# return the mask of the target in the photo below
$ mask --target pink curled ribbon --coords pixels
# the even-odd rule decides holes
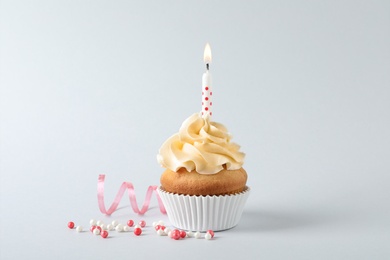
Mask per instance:
[[[161,199],[157,191],[157,186],[149,186],[146,194],[145,201],[141,210],[139,209],[137,204],[135,192],[133,184],[129,182],[123,182],[112,204],[108,210],[106,210],[104,199],[104,186],[105,174],[100,174],[98,180],[98,184],[97,188],[98,192],[97,197],[98,195],[98,202],[99,208],[102,213],[107,215],[111,215],[118,207],[119,203],[122,198],[125,191],[127,189],[131,205],[134,212],[142,216],[148,209],[150,204],[151,197],[154,191],[156,196],[160,210],[163,214],[166,214],[166,211]]]

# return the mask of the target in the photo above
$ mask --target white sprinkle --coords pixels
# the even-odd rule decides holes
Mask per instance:
[[[167,236],[169,233],[170,231],[171,233],[171,229],[167,227],[164,229],[164,232]]]
[[[100,220],[99,219],[96,223],[97,226],[102,226],[100,225],[105,224]]]
[[[90,223],[91,226],[96,225],[96,220],[95,219],[91,219],[89,223]]]
[[[195,232],[194,235],[195,238],[197,239],[201,238],[201,233],[199,232]]]
[[[107,230],[110,231],[111,231],[115,228],[114,227],[112,224],[108,224],[107,226]]]
[[[99,235],[100,234],[100,230],[97,228],[96,227],[93,231],[93,232],[95,235]]]
[[[130,227],[126,225],[124,226],[123,227],[123,231],[127,232],[130,231]]]
[[[208,240],[210,240],[212,237],[210,233],[206,233],[205,235],[205,239]]]
[[[117,220],[113,220],[111,224],[112,224],[113,227],[116,227],[118,225],[118,221]]]
[[[188,231],[187,233],[187,237],[191,238],[192,236],[193,238],[194,234],[192,231]]]
[[[117,232],[122,232],[123,230],[123,225],[121,224],[117,224],[115,228]]]

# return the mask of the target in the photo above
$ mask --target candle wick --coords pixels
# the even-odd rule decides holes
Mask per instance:
[[[206,63],[206,69],[209,70],[209,63]]]

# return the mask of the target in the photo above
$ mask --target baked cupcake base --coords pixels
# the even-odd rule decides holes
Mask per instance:
[[[183,168],[181,168],[176,172],[168,169],[163,172],[160,179],[162,189],[168,192],[180,194],[203,196],[222,195],[235,194],[243,191],[246,189],[247,175],[246,171],[242,168],[235,170],[230,170],[224,169],[214,174],[201,174],[194,170],[190,172]]]
[[[165,206],[169,220],[174,227],[185,230],[205,232],[210,229],[214,231],[220,231],[232,228],[237,225],[241,217],[245,204],[250,192],[250,188],[248,186],[244,191],[234,194],[228,195],[212,196],[180,195],[164,191],[160,186],[157,190]]]

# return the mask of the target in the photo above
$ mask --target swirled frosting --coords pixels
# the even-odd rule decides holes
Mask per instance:
[[[202,118],[199,113],[195,113],[184,121],[178,133],[175,134],[165,141],[161,147],[157,156],[157,160],[161,166],[176,172],[181,168],[185,168],[189,172],[195,170],[201,174],[214,174],[225,168],[229,170],[235,170],[242,167],[245,154],[239,151],[240,146],[234,143],[230,142],[232,136],[223,125],[215,122],[210,122],[210,117]]]

